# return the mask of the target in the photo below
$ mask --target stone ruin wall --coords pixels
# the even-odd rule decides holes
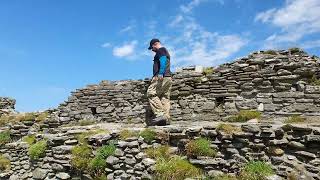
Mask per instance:
[[[244,164],[251,160],[263,160],[272,164],[278,176],[285,178],[291,172],[296,172],[298,167],[302,167],[304,173],[310,178],[320,180],[320,129],[316,124],[308,125],[282,125],[261,123],[255,124],[234,124],[240,127],[241,131],[229,134],[217,128],[216,124],[196,125],[196,121],[206,120],[217,121],[242,109],[255,109],[263,112],[264,116],[288,116],[294,114],[301,114],[311,116],[319,116],[319,106],[320,88],[310,84],[310,80],[313,75],[318,76],[319,58],[309,56],[303,52],[278,51],[276,56],[262,52],[257,52],[231,63],[225,64],[215,68],[213,73],[203,74],[202,68],[194,67],[184,68],[174,74],[174,83],[171,96],[172,102],[171,114],[174,121],[189,121],[189,123],[183,123],[166,127],[154,127],[158,135],[150,144],[139,137],[119,140],[119,134],[123,127],[113,127],[111,123],[107,123],[105,129],[110,129],[106,133],[87,137],[93,151],[111,141],[116,142],[117,153],[113,156],[106,159],[108,166],[107,173],[108,179],[152,179],[155,160],[146,157],[144,150],[149,147],[156,147],[162,144],[169,144],[172,151],[185,152],[185,144],[191,140],[200,137],[210,138],[211,145],[219,152],[215,158],[205,158],[201,157],[189,158],[188,161],[211,175],[222,172],[229,173],[237,173]],[[26,121],[16,124],[9,124],[4,127],[0,127],[0,132],[10,131],[12,142],[0,146],[0,153],[11,161],[11,170],[4,172],[0,172],[0,179],[93,179],[87,174],[78,174],[72,167],[70,163],[72,147],[80,144],[77,139],[78,134],[94,129],[96,125],[86,127],[74,126],[64,127],[60,125],[74,120],[87,119],[94,119],[107,122],[126,122],[132,124],[144,121],[148,110],[148,103],[146,97],[146,90],[149,84],[149,79],[143,80],[120,81],[114,82],[103,81],[98,85],[90,85],[85,88],[76,90],[68,99],[55,110],[48,110],[50,117],[40,124],[35,121]],[[47,148],[45,156],[35,161],[30,159],[28,152],[29,145],[20,139],[28,134],[35,134],[38,140],[47,139]],[[14,109],[15,100],[0,98],[1,109],[10,110]],[[128,128],[139,131],[144,128]],[[165,139],[163,134],[167,135]]]
[[[8,97],[0,97],[0,117],[3,114],[9,114],[14,112],[15,110],[15,106],[16,100]]]
[[[320,115],[320,87],[311,85],[309,82],[313,76],[317,77],[319,73],[319,58],[311,56],[300,50],[291,51],[289,50],[284,50],[271,53],[261,51],[253,53],[246,57],[240,58],[234,62],[221,65],[213,70],[213,73],[206,73],[208,68],[194,67],[189,67],[181,69],[174,73],[173,78],[173,85],[171,95],[171,109],[170,113],[173,121],[215,121],[220,120],[243,109],[254,109],[263,112],[264,115],[285,116],[296,115],[316,116]],[[146,91],[150,82],[149,78],[144,80],[133,80],[109,82],[110,81],[103,81],[96,85],[89,85],[82,89],[75,90],[68,99],[58,107],[59,123],[66,123],[73,120],[88,119],[95,119],[108,122],[144,122],[150,111],[146,95]]]
[[[106,159],[107,165],[106,171],[107,179],[131,180],[140,179],[153,179],[155,165],[156,161],[146,156],[145,149],[152,147],[157,147],[168,144],[172,152],[185,152],[185,145],[192,139],[200,137],[208,138],[211,142],[211,146],[217,150],[217,154],[214,158],[200,156],[188,158],[189,162],[197,167],[201,168],[208,176],[214,176],[223,172],[235,174],[239,173],[240,168],[244,166],[248,161],[255,160],[265,161],[272,164],[277,176],[270,179],[277,180],[286,179],[289,173],[293,172],[297,173],[299,179],[310,179],[320,180],[320,127],[308,127],[304,125],[285,125],[281,126],[277,125],[259,124],[241,124],[239,132],[228,133],[218,129],[216,125],[207,125],[199,126],[195,125],[183,126],[154,127],[154,131],[158,133],[156,137],[152,142],[145,141],[142,137],[135,137],[124,139],[118,139],[122,128],[118,128],[108,125],[109,130],[102,134],[93,135],[88,137],[88,142],[93,150],[108,144],[112,141],[116,146],[116,153]],[[73,168],[71,164],[71,151],[73,147],[80,144],[77,139],[77,134],[90,131],[94,127],[78,127],[73,127],[55,128],[56,133],[37,133],[37,139],[47,138],[47,148],[45,157],[35,160],[30,159],[28,153],[29,145],[22,141],[17,141],[0,146],[0,153],[9,158],[11,162],[11,171],[0,172],[0,180],[41,179],[49,180],[60,179],[94,179],[86,172],[80,173]],[[138,131],[144,128],[140,128],[128,127],[133,131]]]

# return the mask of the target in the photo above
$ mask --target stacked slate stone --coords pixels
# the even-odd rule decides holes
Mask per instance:
[[[5,97],[0,97],[0,117],[3,114],[7,114],[14,113],[15,111],[15,106],[14,108],[16,101],[16,100],[11,98]]]
[[[182,68],[173,74],[173,85],[171,95],[172,104],[171,115],[173,121],[199,121],[204,120],[211,121],[215,121],[244,109],[252,109],[261,111],[265,115],[289,116],[294,114],[310,116],[318,116],[320,111],[319,103],[320,93],[320,87],[312,84],[312,80],[317,80],[319,72],[319,58],[315,56],[310,56],[299,49],[288,49],[290,50],[268,51],[263,51],[255,52],[246,57],[241,58],[231,63],[227,63],[212,69],[210,73],[206,72],[211,68],[192,67]],[[57,123],[63,124],[73,120],[88,119],[96,119],[97,121],[118,122],[143,122],[149,115],[148,103],[146,95],[146,90],[150,83],[149,79],[143,80],[131,80],[110,82],[104,81],[97,85],[89,85],[85,88],[74,91],[68,99],[58,107],[58,116]]]
[[[88,136],[87,141],[92,149],[96,149],[111,142],[117,146],[114,155],[106,157],[107,168],[103,169],[108,179],[152,179],[155,172],[155,166],[156,160],[146,156],[145,149],[152,147],[158,147],[161,145],[169,145],[172,152],[178,152],[183,155],[186,150],[186,144],[191,140],[201,137],[209,139],[212,147],[216,149],[217,153],[216,157],[199,156],[189,157],[188,161],[203,170],[210,175],[225,173],[237,174],[246,163],[253,160],[265,161],[272,164],[277,175],[283,177],[287,177],[289,173],[293,172],[304,178],[312,177],[317,180],[320,180],[320,129],[316,127],[311,128],[305,125],[284,125],[284,126],[264,124],[243,124],[238,127],[238,131],[228,132],[216,125],[196,126],[176,126],[158,127],[154,130],[157,134],[156,138],[152,141],[146,141],[141,137],[133,137],[120,139],[119,136],[121,129],[115,128],[110,128],[111,131],[94,135]],[[44,157],[35,160],[31,160],[28,155],[28,144],[20,141],[8,143],[4,146],[0,147],[0,153],[9,158],[11,162],[11,170],[7,172],[0,172],[0,179],[78,179],[77,178],[91,179],[90,175],[78,172],[72,167],[70,159],[72,158],[71,152],[74,147],[79,144],[77,137],[78,134],[92,130],[92,127],[76,127],[63,127],[57,128],[59,133],[51,134],[37,134],[37,139],[47,139],[47,149]],[[131,128],[131,130],[143,130],[143,128],[137,129]]]

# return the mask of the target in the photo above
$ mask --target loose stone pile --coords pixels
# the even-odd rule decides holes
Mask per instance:
[[[243,109],[253,109],[261,111],[265,115],[270,115],[287,116],[295,114],[302,114],[308,116],[316,116],[320,115],[319,98],[320,100],[320,86],[315,85],[319,71],[319,58],[308,55],[299,49],[291,49],[280,51],[261,51],[253,53],[246,57],[241,58],[231,63],[227,63],[215,68],[188,67],[178,70],[173,76],[173,85],[171,97],[172,101],[171,116],[173,121],[196,121],[207,120],[214,121],[235,113]],[[61,104],[58,108],[58,123],[66,123],[73,120],[78,120],[87,118],[110,122],[143,122],[148,114],[148,103],[146,97],[146,90],[150,82],[147,78],[144,80],[134,80],[110,82],[104,81],[97,85],[89,85],[85,88],[74,91],[67,101]]]

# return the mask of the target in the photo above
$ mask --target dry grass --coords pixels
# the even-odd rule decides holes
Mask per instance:
[[[221,123],[217,126],[217,130],[220,131],[222,131],[228,134],[232,134],[236,132],[242,132],[241,128],[237,126],[230,124]]]

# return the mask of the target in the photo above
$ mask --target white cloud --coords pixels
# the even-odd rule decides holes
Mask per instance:
[[[172,62],[174,66],[202,65],[205,66],[214,66],[224,62],[230,56],[237,52],[244,46],[247,44],[247,40],[243,39],[236,35],[223,35],[213,34],[213,37],[208,44],[204,39],[202,40],[193,42],[188,48],[184,48],[176,50],[176,54],[172,56],[174,57],[174,61]]]
[[[137,43],[137,41],[135,40],[128,43],[123,44],[125,45],[114,47],[113,50],[113,54],[114,56],[122,58],[122,57],[126,57],[131,58],[128,56],[132,56],[135,50]]]
[[[182,12],[187,13],[191,12],[193,9],[194,8],[199,5],[202,1],[205,1],[203,0],[192,0],[191,2],[186,5],[181,5],[180,8]]]
[[[173,27],[179,24],[184,18],[181,14],[177,15],[173,20],[173,21],[170,22],[169,25],[171,27]]]
[[[307,49],[312,48],[320,47],[320,38],[319,40],[315,40],[304,42],[302,45],[302,47]]]
[[[185,5],[181,5],[180,8],[180,10],[184,13],[188,13],[193,12],[191,11],[201,3],[209,0],[192,0],[192,1]],[[224,4],[224,0],[213,0],[216,2],[220,3],[222,5]]]
[[[265,43],[265,47],[272,48],[277,47],[290,46],[296,43],[302,39],[307,35],[320,32],[320,0],[287,0],[285,6],[277,9],[275,8],[260,13],[255,16],[255,21],[260,21],[264,23],[268,23],[280,28],[281,28],[281,32],[273,34],[266,39]]]
[[[124,33],[132,30],[133,28],[133,26],[131,25],[129,25],[124,28],[120,30],[120,33]]]
[[[144,59],[140,57],[152,58],[150,51],[145,50],[149,44],[150,39],[155,37],[160,39],[163,45],[168,49],[171,55],[171,59],[172,68],[191,65],[196,65],[213,66],[224,62],[230,57],[239,51],[244,46],[248,43],[248,40],[236,34],[221,34],[217,32],[211,32],[199,24],[192,15],[192,10],[203,2],[208,0],[193,0],[186,5],[181,5],[179,10],[175,16],[172,16],[172,21],[168,23],[166,28],[156,29],[156,26],[161,26],[162,24],[155,19],[144,24],[146,28],[145,37],[141,40],[142,44],[137,44],[137,40],[114,48],[113,51],[114,56],[124,58],[129,60]],[[216,2],[223,3],[223,1],[216,0]]]
[[[112,46],[112,44],[108,42],[107,42],[103,44],[102,43],[101,47],[106,48],[108,48]]]
[[[216,32],[212,32],[208,31],[196,21],[196,19],[191,15],[194,8],[204,1],[198,0],[194,0],[186,5],[180,5],[180,11],[168,25],[169,27],[173,29],[177,35],[170,37],[166,45],[170,52],[172,57],[172,62],[171,62],[174,67],[179,67],[193,65],[213,66],[222,63],[226,61],[226,58],[230,57],[248,43],[249,41],[235,34],[229,34],[223,35]],[[223,4],[223,1],[215,1],[222,4]]]
[[[268,10],[264,12],[262,12],[257,15],[256,14],[255,21],[260,21],[265,23],[265,22],[269,21],[272,17],[274,13],[274,12],[277,10],[273,8],[273,9]]]

